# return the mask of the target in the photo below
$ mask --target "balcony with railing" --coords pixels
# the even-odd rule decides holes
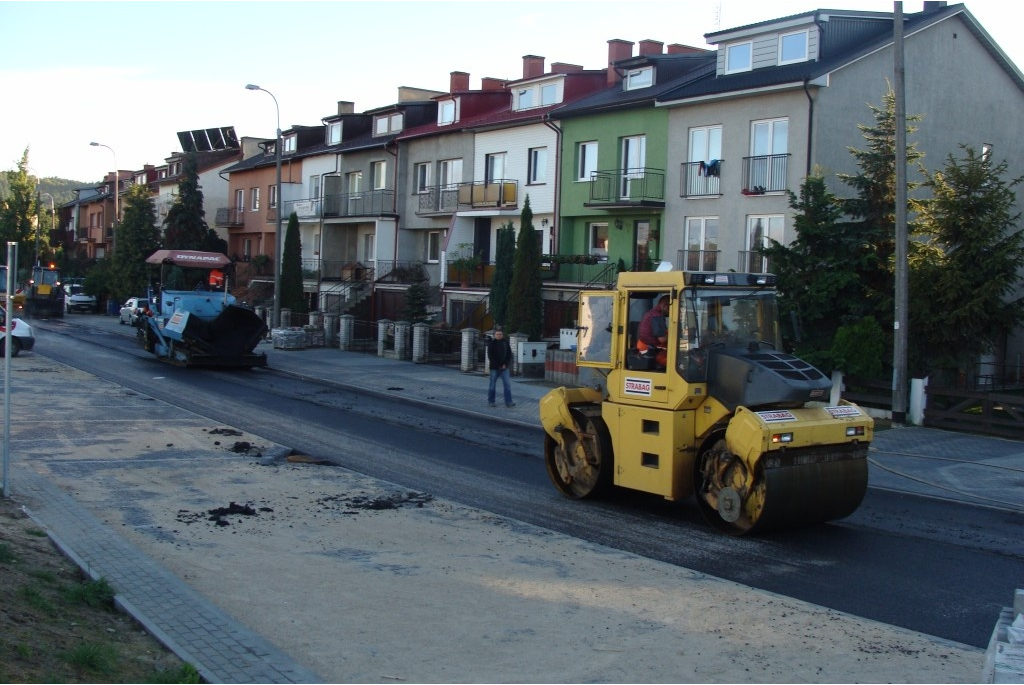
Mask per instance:
[[[284,217],[289,217],[294,212],[299,220],[320,219],[321,202],[319,198],[292,200],[284,202]]]
[[[597,287],[602,288],[614,283],[617,272],[617,264],[610,263],[606,260],[590,254],[571,255],[567,254],[541,255],[541,279],[550,284],[562,284],[578,286],[583,283],[588,287]]]
[[[233,207],[224,207],[216,209],[215,222],[215,226],[226,227],[236,227],[244,225],[244,209]]]
[[[391,190],[374,190],[354,193],[334,194],[326,194],[323,199],[323,214],[324,218],[367,216],[375,216],[385,214],[393,214],[395,210],[395,192]]]
[[[717,196],[721,194],[720,177],[723,160],[714,160],[710,162],[698,162],[682,163],[681,168],[681,182],[680,197],[700,197]]]
[[[518,187],[518,182],[514,180],[501,179],[486,181],[473,181],[458,184],[457,193],[457,199],[459,207],[465,209],[515,209],[519,206],[517,201]]]
[[[739,251],[738,258],[737,271],[745,273],[772,273],[772,260],[762,251],[757,250],[753,251]]]
[[[590,183],[590,200],[584,204],[589,207],[664,207],[665,170],[643,167],[591,172]]]
[[[426,188],[417,193],[418,204],[416,211],[417,215],[450,214],[458,210],[459,204],[459,185],[440,185]]]
[[[779,154],[747,157],[743,158],[743,169],[742,173],[743,185],[741,192],[745,195],[759,195],[767,193],[786,191],[788,189],[787,172],[789,154]]]
[[[686,271],[717,271],[720,250],[679,250],[677,253],[677,263],[679,269]]]

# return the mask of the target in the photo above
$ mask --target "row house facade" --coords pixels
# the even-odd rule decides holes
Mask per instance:
[[[645,41],[608,40],[608,66],[597,71],[557,62],[547,71],[542,57],[525,55],[521,79],[482,78],[480,90],[469,90],[469,74],[452,71],[449,93],[416,92],[388,107],[357,114],[347,102],[302,144],[302,126],[287,132],[296,142],[283,145],[285,211],[299,215],[312,306],[328,310],[354,300],[346,290],[369,290],[370,314],[380,318],[397,315],[410,276],[428,278],[448,325],[487,325],[473,313],[485,309],[497,229],[509,223],[517,228],[527,196],[545,265],[545,335],[572,323],[579,288],[605,286],[619,269],[647,269],[664,260],[689,270],[771,270],[760,250],[772,240],[788,243],[796,237],[788,197],[811,171],[826,176],[838,196],[852,196],[835,175],[858,171],[848,148],[865,146],[859,126],[874,124],[870,104],[879,105],[892,82],[894,58],[893,13],[818,10],[707,34],[710,50]],[[964,144],[987,149],[1017,169],[1024,145],[1015,135],[1024,112],[1024,78],[964,6],[926,1],[923,11],[903,17],[907,113],[924,115],[911,141],[926,154],[925,165],[935,171]],[[264,141],[263,150],[227,170],[239,223],[227,227],[235,256],[273,255],[273,214],[256,209],[274,187],[273,141]],[[448,263],[469,253],[481,267],[468,277],[454,273]],[[1020,352],[1020,340],[1012,339],[1003,353]]]

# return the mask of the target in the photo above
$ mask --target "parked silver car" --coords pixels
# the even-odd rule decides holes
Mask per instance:
[[[120,324],[135,325],[140,315],[141,311],[148,306],[148,300],[144,297],[131,297],[120,307]]]

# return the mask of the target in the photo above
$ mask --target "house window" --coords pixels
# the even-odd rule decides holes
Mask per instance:
[[[752,122],[751,133],[751,157],[745,187],[752,190],[756,189],[760,192],[785,191],[787,184],[788,118]]]
[[[685,196],[697,196],[720,194],[720,178],[722,147],[722,127],[718,125],[691,128],[689,134],[688,164],[684,192]]]
[[[639,183],[642,187],[646,161],[646,136],[629,136],[622,139],[621,198],[632,198],[633,183]]]
[[[747,42],[728,46],[726,49],[726,73],[742,72],[751,70],[752,66],[752,42]]]
[[[268,188],[268,194],[270,202],[269,207],[272,208],[278,208],[277,188],[276,184],[271,184]]]
[[[362,190],[362,171],[357,171],[345,174],[345,182],[347,191],[350,196],[357,196]]]
[[[235,194],[235,208],[238,213],[242,213],[244,210],[244,189],[236,189]]]
[[[430,163],[420,163],[415,165],[415,193],[420,194],[426,193],[429,191],[430,181]]]
[[[747,225],[747,237],[746,242],[747,252],[741,253],[743,257],[741,266],[742,270],[752,273],[770,273],[770,265],[768,259],[763,253],[763,249],[770,246],[773,240],[781,243],[783,239],[784,217],[780,215],[770,215],[768,216],[748,216]]]
[[[589,254],[597,256],[603,260],[607,260],[608,254],[608,223],[593,223],[589,225],[588,236],[588,246]]]
[[[506,157],[505,153],[497,153],[493,154],[489,154],[485,156],[485,182],[489,183],[499,181],[505,179],[505,165]]]
[[[577,181],[589,181],[591,176],[597,169],[598,142],[594,141],[579,143],[577,149]]]
[[[258,211],[260,207],[260,188],[252,188],[250,193],[251,201],[251,211]]]
[[[462,159],[453,159],[451,160],[443,160],[439,162],[439,177],[438,182],[441,188],[451,189],[458,185],[462,180]]]
[[[779,65],[806,61],[808,58],[808,47],[809,33],[806,29],[802,31],[779,35]]]
[[[243,257],[247,262],[252,256],[252,240],[248,238],[244,240],[243,247]]]
[[[375,258],[375,234],[371,233],[368,233],[363,236],[362,262],[366,263],[373,262]]]
[[[327,125],[327,139],[326,141],[328,145],[335,145],[341,143],[342,139],[342,122],[333,122]]]
[[[319,175],[311,175],[309,178],[309,198],[312,200],[317,200],[320,196],[320,184],[321,180]]]
[[[626,91],[649,87],[653,84],[653,67],[649,66],[637,69],[628,70],[623,79],[623,86]]]
[[[169,165],[170,173],[173,176],[178,176],[181,172],[181,162],[176,162]]]
[[[521,110],[534,107],[534,97],[535,93],[533,88],[518,89],[517,109]]]
[[[371,163],[371,168],[373,187],[374,190],[382,190],[386,188],[386,161],[377,161]]]
[[[428,233],[427,238],[427,263],[438,263],[440,260],[440,239],[441,235],[439,231],[433,231]]]
[[[453,123],[456,119],[456,104],[454,100],[446,100],[438,104],[438,125],[448,125]]]
[[[377,136],[393,134],[400,132],[403,126],[403,113],[393,113],[392,114],[382,115],[375,118],[374,123],[374,135]]]
[[[545,106],[555,104],[558,102],[558,89],[555,83],[541,86],[540,90],[541,94],[541,106]]]
[[[297,148],[297,134],[292,134],[285,137],[282,142],[283,144],[283,149],[282,154],[287,154],[294,153]]]
[[[533,148],[529,150],[528,167],[528,183],[533,184],[542,184],[546,182],[547,154],[547,150],[545,146],[540,148]]]
[[[686,222],[686,233],[685,240],[686,250],[682,269],[690,271],[717,271],[718,244],[717,238],[719,223],[719,217],[689,217]]]

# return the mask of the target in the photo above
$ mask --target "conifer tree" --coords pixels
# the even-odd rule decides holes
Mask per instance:
[[[114,297],[119,301],[123,301],[129,297],[145,295],[150,282],[150,268],[144,261],[160,248],[159,233],[155,211],[150,193],[146,185],[132,185],[124,197],[123,216],[116,229],[116,242],[117,248],[112,257],[112,266],[110,274],[110,289]]]
[[[865,249],[851,255],[863,285],[866,310],[863,314],[870,314],[882,322],[882,328],[891,334],[894,310],[895,202],[896,198],[895,95],[890,87],[883,96],[883,106],[868,105],[875,120],[874,125],[858,125],[866,144],[866,149],[849,148],[861,171],[855,174],[838,174],[839,178],[856,191],[856,197],[843,201],[844,213],[853,220],[850,226]],[[923,157],[914,144],[908,142],[906,149],[906,163],[911,164]],[[907,115],[906,119],[908,136],[918,129],[913,125],[920,120],[920,116]],[[917,184],[907,181],[908,198]]]
[[[293,313],[308,314],[308,306],[303,289],[303,279],[301,257],[301,242],[299,234],[299,221],[296,213],[292,212],[288,220],[283,249],[280,279],[281,308],[289,308]]]
[[[168,249],[196,250],[207,251],[207,239],[210,230],[205,220],[205,211],[203,207],[203,194],[200,188],[196,158],[194,154],[187,154],[183,163],[182,174],[178,188],[178,194],[165,219],[163,244]]]
[[[538,341],[541,337],[543,312],[542,285],[540,275],[540,253],[537,237],[532,221],[533,216],[528,194],[524,202],[516,248],[514,269],[509,297],[508,321],[507,326],[510,332],[520,332],[526,334],[530,341]]]
[[[8,194],[0,203],[0,239],[3,243],[14,242],[18,243],[18,260],[23,269],[32,263],[34,256],[33,220],[36,214],[36,201],[34,184],[28,173],[29,150],[26,148],[16,170],[5,172],[8,186]],[[6,262],[6,251],[2,259]]]
[[[409,286],[406,292],[403,313],[404,320],[413,324],[418,323],[425,323],[430,319],[427,311],[428,299],[427,289],[421,280],[415,280]]]
[[[516,232],[512,221],[498,228],[496,237],[495,270],[490,293],[490,306],[491,314],[495,324],[503,325],[507,322],[508,302],[515,264],[516,242]]]
[[[1024,236],[1019,227],[1021,213],[1015,211],[1016,195],[1014,189],[1024,181],[1024,176],[1006,180],[1007,162],[993,163],[989,156],[962,145],[963,157],[948,156],[943,169],[932,174],[921,168],[932,197],[921,203],[919,224],[925,243],[915,254],[910,277],[911,350],[911,368],[920,375],[945,371],[948,381],[970,373],[981,355],[994,352],[1005,337],[1024,321]]]

